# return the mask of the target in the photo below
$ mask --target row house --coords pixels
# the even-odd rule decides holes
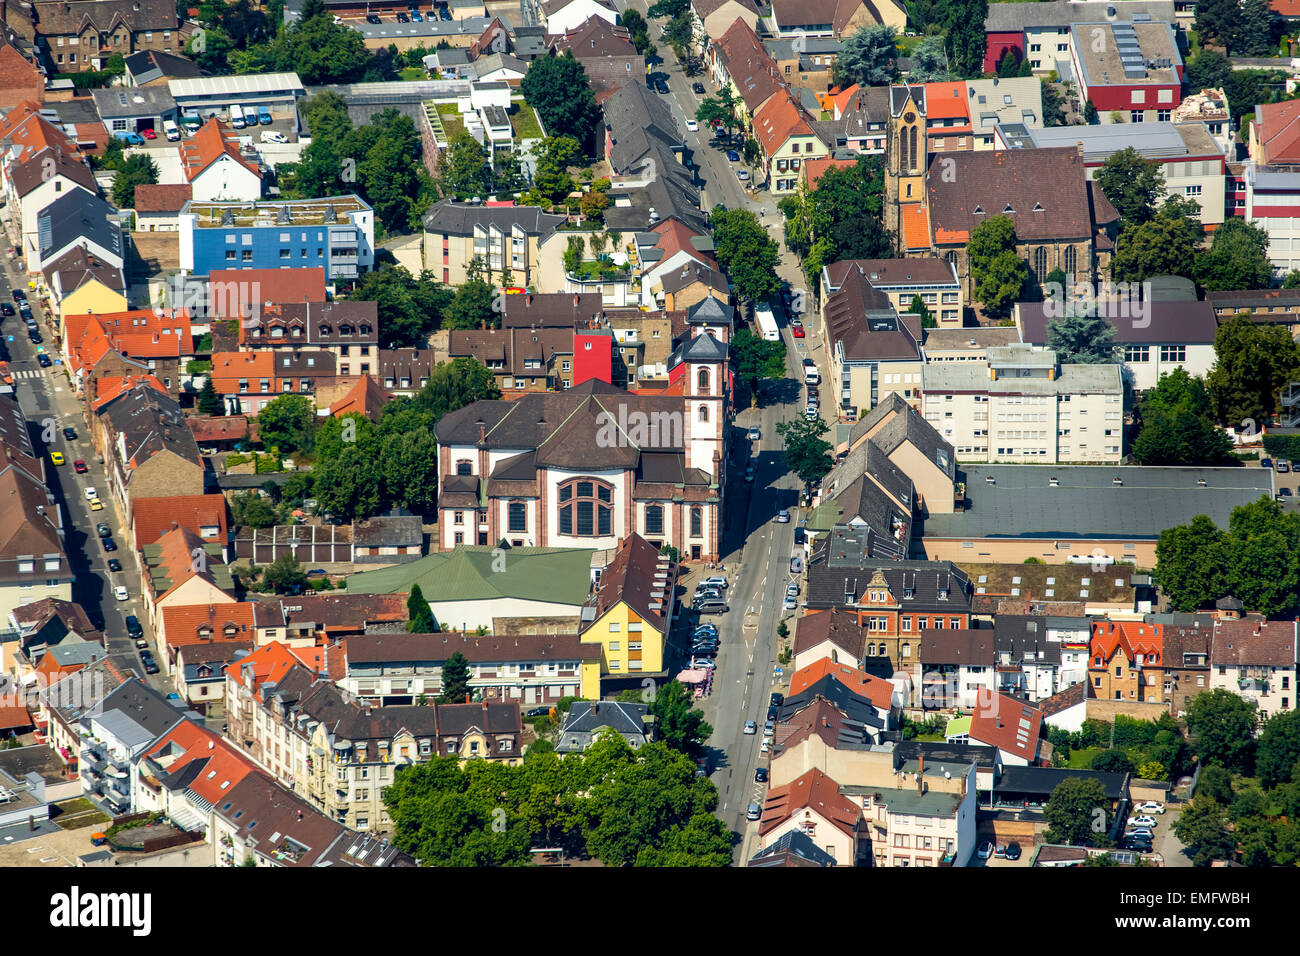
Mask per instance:
[[[1258,706],[1261,723],[1273,715],[1289,712],[1295,707],[1297,668],[1297,621],[1215,620],[1210,651],[1210,690],[1225,689]]]
[[[1212,689],[1210,655],[1214,632],[1208,614],[1205,620],[1194,620],[1189,623],[1167,623],[1163,625],[1164,647],[1164,685],[1171,713],[1180,718],[1186,714],[1191,698]],[[1227,677],[1226,665],[1223,678]]]
[[[824,158],[830,154],[827,146],[817,135],[812,126],[812,118],[799,103],[791,89],[787,86],[768,100],[753,114],[753,136],[759,146],[760,162],[763,177],[775,196],[791,195],[798,190],[802,165],[811,160]]]
[[[477,361],[493,373],[498,388],[503,391],[544,391],[570,388],[574,383],[574,363],[575,335],[572,329],[554,328],[527,329],[508,328],[476,330],[451,330],[448,335],[448,352],[450,359],[465,358]],[[607,357],[612,352],[607,344],[604,351]]]
[[[1038,615],[997,614],[993,623],[997,663],[997,690],[1021,696],[1036,701],[1051,697],[1070,686],[1087,680],[1090,628],[1086,618],[1072,620]]]
[[[850,420],[871,409],[889,393],[900,393],[910,402],[919,398],[922,379],[921,343],[923,334],[921,317],[911,313],[898,314],[887,294],[872,285],[863,270],[849,269],[835,289],[823,302],[821,332],[831,357],[831,388],[841,410]]]
[[[121,313],[128,311],[125,276],[121,268],[99,260],[81,247],[74,247],[47,265],[40,274],[37,290],[49,301],[50,307],[47,313],[53,316],[60,335],[64,335],[68,317],[72,315]]]
[[[185,48],[193,27],[179,16],[176,6],[165,0],[36,0],[28,4],[12,4],[7,11],[7,22],[17,33],[35,44],[55,71],[60,73],[102,69],[113,53],[124,56],[147,50],[181,53]]]
[[[991,693],[974,708],[970,718],[967,744],[996,748],[1001,766],[1027,766],[1036,764],[1050,756],[1050,746],[1042,738],[1044,716],[1041,710],[1015,697],[1000,693]]]
[[[427,760],[432,756],[454,756],[464,760],[479,758],[519,765],[526,743],[518,705],[506,703],[475,703],[371,708],[356,702],[332,682],[286,656],[285,646],[271,643],[236,661],[227,671],[227,700],[241,716],[236,744],[276,778],[332,818],[358,830],[388,830],[391,823],[381,797],[383,787],[392,784],[396,766]]]
[[[751,130],[758,111],[773,97],[783,93],[787,86],[776,63],[763,47],[755,31],[744,19],[738,18],[708,46],[704,58],[705,65],[718,89],[729,88],[737,101],[737,117],[745,133]]]
[[[1104,620],[1094,624],[1090,653],[1089,677],[1093,695],[1100,699],[1165,703],[1167,699],[1164,675],[1163,625],[1140,622],[1116,622]]]
[[[968,865],[975,849],[977,805],[976,786],[977,764],[957,765],[949,772],[960,779],[960,789],[956,791],[931,785],[924,775],[924,761],[922,757],[913,787],[845,787],[843,792],[852,792],[854,801],[859,801],[868,843],[867,852],[876,867],[947,867]]]
[[[225,615],[235,612],[225,606],[237,604],[235,581],[228,566],[222,562],[220,545],[206,543],[187,528],[179,527],[167,533],[155,543],[141,546],[135,555],[144,581],[141,597],[160,650],[168,646],[167,611],[177,608],[202,608],[202,618],[192,621],[194,611],[188,611],[186,621],[195,625],[189,633],[177,633],[178,644],[188,640],[205,640],[219,632],[225,637]],[[162,653],[158,662],[166,670],[174,655]],[[214,622],[219,619],[223,622],[219,628]]]
[[[109,490],[122,504],[124,513],[131,513],[135,500],[181,495],[197,496],[205,493],[205,466],[196,442],[176,401],[166,394],[156,379],[134,382],[95,405],[93,425],[95,447],[105,458]]]
[[[78,189],[92,196],[98,191],[93,173],[73,144],[69,141],[64,144],[47,147],[33,154],[24,162],[4,165],[4,183],[7,200],[20,221],[22,255],[25,261],[35,256],[39,247],[39,214],[57,199]]]
[[[369,628],[387,628],[408,620],[405,594],[368,594],[332,593],[328,594],[283,596],[254,602],[253,611],[257,646],[278,642],[295,649],[317,647],[333,649],[340,640],[366,633]]]
[[[160,310],[142,309],[98,314],[67,315],[65,322],[64,357],[76,385],[84,394],[93,394],[96,390],[94,383],[97,378],[125,374],[128,367],[158,379],[174,399],[179,396],[183,376],[188,379],[187,364],[194,356],[194,344],[189,314],[183,309]],[[115,361],[110,351],[122,360]]]
[[[228,413],[255,415],[273,399],[284,394],[306,395],[315,402],[317,391],[334,385],[338,368],[334,354],[324,350],[277,350],[249,352],[218,352],[213,354],[211,378],[216,391],[226,402]]]
[[[1056,70],[1063,77],[1067,72],[1061,67],[1069,63],[1071,25],[1077,23],[1107,21],[1114,24],[1143,22],[1168,23],[1180,31],[1190,26],[1195,13],[1195,0],[1131,0],[1117,5],[1103,0],[1047,0],[1047,2],[1014,2],[989,5],[984,25],[986,44],[983,70],[984,74],[996,74],[1003,58],[1010,51],[1018,61],[1027,61],[1036,75]],[[1097,34],[1104,41],[1112,38]]]
[[[786,785],[769,789],[763,798],[758,833],[760,848],[776,843],[792,831],[800,832],[833,859],[836,866],[856,866],[870,840],[860,805],[841,793],[839,785],[821,770],[814,768]]]
[[[830,37],[793,37],[785,39],[765,39],[763,46],[776,63],[781,75],[794,89],[810,91],[815,94],[823,94],[834,85],[832,81],[832,71],[840,50],[840,41]]]
[[[198,664],[193,648],[222,648],[228,656],[223,663],[229,663],[236,649],[251,650],[255,637],[252,602],[235,601],[185,605],[167,600],[161,610],[162,627],[157,636],[160,664],[179,689],[183,689],[185,663]],[[207,675],[208,681],[192,681],[197,702],[205,705],[221,698],[224,688],[223,668],[216,667]],[[209,663],[218,658],[208,658]]]
[[[918,641],[918,657],[921,674],[921,707],[926,710],[978,710],[993,696],[996,686],[994,630],[962,628],[939,630],[923,630]]]
[[[77,707],[62,706],[60,716],[71,723],[78,746],[76,757],[84,794],[103,801],[114,813],[125,813],[139,806],[141,793],[138,788],[143,782],[136,772],[137,761],[151,744],[182,724],[193,726],[192,719],[197,716],[173,705],[161,692],[137,679],[118,681],[112,676],[112,668],[104,667],[103,682],[82,680],[76,675],[64,682],[74,684],[74,691],[91,694],[89,701],[78,701]],[[56,699],[71,695],[53,694]]]
[[[433,349],[404,348],[400,349],[380,349],[378,358],[377,377],[382,387],[395,396],[412,397],[426,385],[437,362]]]
[[[333,301],[335,302],[265,303],[256,318],[240,325],[240,347],[247,349],[305,349],[326,351],[334,355],[339,376],[377,374],[379,343],[378,303],[373,301]]]
[[[819,97],[827,118],[814,120],[811,126],[833,156],[839,150],[850,150],[860,155],[885,155],[890,117],[890,93],[887,87],[863,87],[858,84],[853,84],[842,89],[834,89]]]
[[[381,706],[408,705],[443,694],[442,669],[450,656],[459,652],[469,663],[470,685],[484,700],[508,702],[525,707],[553,703],[568,695],[597,700],[600,694],[600,646],[583,641],[576,635],[521,635],[516,637],[480,636],[452,632],[435,634],[376,633],[349,637],[344,643],[344,675],[339,685],[362,704]]]
[[[710,40],[721,37],[737,19],[743,20],[751,30],[757,30],[760,18],[760,12],[754,0],[691,0],[689,8],[692,17],[694,42],[696,51],[706,50]]]
[[[892,27],[897,32],[902,32],[907,24],[908,12],[901,0],[773,0],[771,8],[771,25],[777,36],[826,37],[845,39],[866,26],[880,25]]]
[[[954,491],[956,479],[956,456],[952,445],[897,392],[890,392],[852,427],[845,447],[836,453],[839,460],[827,480],[835,480],[840,470],[848,466],[855,452],[867,443],[875,445],[886,461],[899,470],[911,484],[915,511],[923,515],[951,514],[958,506]],[[872,460],[869,456],[864,463],[864,471],[870,467]],[[852,474],[843,477],[846,484]]]
[[[841,260],[824,266],[820,275],[819,300],[824,305],[853,276],[862,275],[874,290],[883,293],[897,312],[902,313],[910,311],[914,299],[919,296],[924,307],[932,314],[940,330],[962,328],[965,304],[963,288],[952,262],[938,257],[881,260]]]

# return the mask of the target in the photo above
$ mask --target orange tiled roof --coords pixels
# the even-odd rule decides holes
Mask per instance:
[[[213,354],[211,375],[215,390],[220,394],[234,393],[238,391],[238,384],[241,379],[264,378],[269,379],[274,377],[276,352],[269,350],[262,350],[253,352],[225,352]]]
[[[304,301],[323,302],[326,298],[325,268],[318,267],[282,269],[214,270],[209,273],[209,306],[216,318],[225,319],[243,317],[248,307],[254,304],[260,307],[264,302],[299,303]]]
[[[1037,758],[1043,716],[1042,710],[1004,694],[998,694],[993,699],[993,706],[981,706],[974,709],[969,735],[972,741],[995,747],[1002,751],[1014,754],[1031,762]]]
[[[336,417],[352,413],[360,413],[372,421],[378,421],[382,408],[393,396],[385,390],[369,375],[363,375],[349,391],[329,408],[330,415]]]
[[[253,692],[264,683],[277,683],[291,670],[302,662],[283,642],[273,641],[255,649],[248,655],[227,667],[227,673],[248,690]],[[245,665],[252,667],[251,686],[244,683],[243,670]]]
[[[1105,662],[1109,661],[1118,648],[1122,648],[1130,661],[1138,654],[1143,654],[1144,663],[1158,665],[1162,663],[1163,653],[1163,625],[1140,622],[1115,622],[1104,620],[1094,624],[1090,652],[1093,657],[1101,656]]]
[[[107,377],[96,379],[96,394],[92,407],[96,411],[141,384],[149,384],[162,394],[167,395],[168,391],[161,381],[155,376],[151,374],[143,374],[120,377]]]
[[[160,497],[136,499],[131,507],[136,546],[140,548],[154,543],[173,528],[184,527],[206,541],[226,544],[228,540],[227,511],[225,497],[221,494]],[[218,530],[215,535],[202,535],[202,528],[216,526]]]
[[[161,599],[195,577],[201,577],[215,587],[213,576],[208,569],[200,571],[195,565],[193,554],[195,549],[204,547],[203,540],[183,526],[167,532],[154,544],[161,546],[156,564],[164,573],[169,583],[167,591],[156,595],[156,599]],[[217,558],[209,556],[209,562],[221,563]],[[152,579],[146,575],[146,580],[152,588]]]
[[[964,119],[966,123],[953,127],[937,128],[936,133],[943,135],[962,132],[970,132],[970,117],[965,84],[961,82],[934,82],[925,84],[925,107],[927,119]]]
[[[178,147],[187,182],[191,183],[205,170],[224,155],[229,156],[241,165],[260,177],[260,170],[241,155],[238,138],[232,129],[214,116],[193,136]]]
[[[789,90],[785,89],[768,100],[758,111],[754,117],[754,133],[767,156],[773,155],[793,136],[812,136],[812,130],[804,113],[795,102]]]
[[[152,758],[168,774],[176,774],[196,761],[202,762],[202,769],[189,785],[190,790],[215,805],[223,795],[256,769],[252,762],[245,758],[220,736],[191,721],[182,721],[142,754],[142,758]]]
[[[904,245],[906,249],[927,249],[931,246],[928,210],[920,203],[904,204],[900,206],[902,221]]]
[[[834,662],[829,658],[823,658],[795,672],[792,676],[788,696],[796,696],[824,677],[829,675],[855,693],[869,700],[877,708],[887,710],[891,707],[894,689],[891,682],[844,664]]]
[[[24,101],[12,109],[7,115],[0,119],[0,139],[9,141],[16,153],[11,154],[11,163],[22,164],[46,148],[56,150],[68,157],[80,157],[81,153],[74,142],[50,122],[39,115],[40,105],[31,101]]]
[[[706,264],[713,268],[717,268],[716,260],[710,255],[696,249],[691,240],[699,235],[676,219],[670,219],[654,227],[651,231],[661,236],[655,247],[663,251],[663,255],[660,261],[665,261],[679,251],[684,251],[697,260]]]
[[[843,114],[860,88],[856,83],[842,89],[831,90],[827,97],[827,105],[822,106],[831,112],[833,117],[837,118]]]
[[[163,616],[166,644],[172,648],[208,642],[251,642],[255,640],[255,631],[253,625],[253,607],[251,602],[234,602],[220,605],[190,605],[163,608]],[[199,634],[201,628],[211,628],[211,636]]]
[[[831,169],[845,169],[856,165],[857,159],[836,159],[829,157],[818,158],[806,160],[803,165],[804,175],[806,179],[808,189],[814,189],[822,175]]]

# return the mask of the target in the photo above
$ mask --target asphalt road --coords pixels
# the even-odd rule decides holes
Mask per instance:
[[[0,323],[0,358],[6,358],[14,375],[17,394],[28,421],[34,449],[45,456],[47,485],[63,508],[66,549],[73,573],[72,600],[84,608],[93,623],[105,631],[110,657],[122,671],[146,677],[133,642],[126,636],[125,615],[134,613],[141,622],[156,658],[158,654],[140,598],[142,580],[124,528],[124,517],[118,504],[110,498],[105,467],[97,458],[86,422],[62,364],[43,370],[35,357],[41,348],[56,360],[59,353],[41,304],[7,256],[0,272],[0,301],[12,302],[12,288],[25,289],[44,340],[39,346],[30,342],[21,316],[5,317]],[[109,523],[118,549],[110,555],[104,551],[95,529],[99,522]],[[85,494],[86,487],[95,487],[105,506],[102,511],[92,512]],[[126,586],[131,598],[123,603],[114,599],[113,588],[119,584]],[[165,692],[169,690],[160,674],[147,677],[149,684]],[[55,467],[48,456],[53,450],[62,453],[67,464]],[[124,568],[116,574],[108,571],[107,560],[116,557]],[[60,429],[71,425],[78,435],[74,441],[65,440]],[[72,462],[84,459],[89,471],[83,475],[76,474]]]

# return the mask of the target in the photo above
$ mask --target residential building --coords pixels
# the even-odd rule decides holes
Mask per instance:
[[[873,673],[879,673],[874,652],[868,660],[868,629],[860,624],[856,616],[840,608],[832,608],[827,611],[809,614],[800,619],[794,638],[792,666],[796,672],[822,659],[828,659],[834,663],[841,663]],[[892,676],[892,667],[887,667],[888,673],[879,676]]]
[[[927,363],[942,362],[968,362],[987,363],[989,347],[1004,347],[1022,342],[1019,329],[995,326],[991,327],[926,329],[922,350],[923,358]]]
[[[809,160],[826,157],[829,151],[813,130],[811,118],[787,87],[782,93],[772,97],[755,112],[753,119],[754,138],[759,145],[762,174],[774,195],[794,194],[799,185],[801,165]]]
[[[601,573],[590,600],[582,609],[579,636],[584,643],[598,644],[601,650],[600,669],[602,677],[645,676],[667,676],[667,643],[675,610],[677,567],[653,545],[634,532],[619,540],[617,551]]]
[[[962,327],[965,299],[962,284],[951,261],[936,257],[875,260],[843,260],[823,266],[819,289],[820,300],[825,304],[855,271],[866,277],[872,288],[885,294],[899,313],[909,312],[915,297],[919,296],[938,324],[938,330],[929,330],[927,337],[937,331]],[[968,330],[973,335],[988,330]]]
[[[872,675],[861,669],[822,658],[792,673],[788,696],[781,706],[780,722],[787,725],[790,719],[820,700],[829,702],[840,710],[872,738],[870,742],[879,742],[881,733],[895,727],[903,699],[891,680]]]
[[[1110,566],[1117,560],[1154,568],[1156,541],[1163,530],[1185,522],[1189,513],[1206,515],[1221,527],[1227,527],[1232,508],[1272,495],[1271,476],[1266,469],[1126,467],[1118,474],[1114,466],[1080,465],[966,465],[956,491],[963,506],[951,514],[930,514],[913,540],[913,555],[939,560],[1017,564],[1032,556],[1050,565],[1077,564],[1100,568],[1090,580],[1111,579],[1123,587],[1129,576]],[[1077,594],[1080,601],[1090,601],[1091,587],[1085,584]]]
[[[905,557],[908,551],[915,505],[914,491],[910,481],[887,457],[880,447],[867,441],[844,458],[822,482],[822,498],[816,509],[808,514],[806,524],[809,534],[829,530],[830,548],[844,554],[862,552],[876,559]]]
[[[574,700],[558,733],[556,752],[562,754],[586,751],[605,731],[612,731],[622,737],[634,750],[653,739],[652,729],[654,718],[648,714],[649,704],[596,700]]]
[[[6,38],[0,38],[0,75],[3,79],[3,84],[0,88],[0,107],[8,111],[25,102],[42,103],[45,97],[46,77],[36,58],[27,56]]]
[[[1204,620],[1195,622],[1189,625],[1170,623],[1163,624],[1164,642],[1164,669],[1165,695],[1169,702],[1172,715],[1180,719],[1187,713],[1189,701],[1198,694],[1211,690],[1213,679],[1210,657],[1214,634],[1213,625],[1207,614]],[[1234,648],[1223,648],[1224,655],[1230,655]],[[1243,693],[1240,686],[1234,689],[1228,686],[1235,693]],[[1227,677],[1227,663],[1221,679]]]
[[[472,358],[493,372],[498,387],[504,391],[541,391],[570,388],[574,383],[574,350],[575,336],[572,328],[507,328],[476,330],[449,330],[449,358]]]
[[[179,230],[179,217],[186,204],[193,199],[193,187],[188,184],[140,184],[135,189],[136,230],[144,232],[164,231],[174,232]]]
[[[74,189],[64,193],[37,213],[36,248],[27,258],[27,270],[32,273],[40,272],[74,248],[82,247],[87,255],[118,269],[123,269],[125,259],[124,244],[117,211],[102,199],[83,189]]]
[[[125,71],[123,77],[125,86],[134,87],[165,85],[172,79],[189,79],[201,77],[202,72],[196,63],[187,57],[155,50],[144,50],[124,58]]]
[[[750,868],[777,867],[827,867],[835,865],[835,858],[817,846],[807,834],[800,830],[791,829],[764,848],[756,852],[746,865]]]
[[[921,677],[921,706],[928,710],[980,710],[994,696],[996,686],[994,630],[962,628],[940,630],[922,629],[917,643]]]
[[[1140,622],[1116,622],[1103,620],[1094,624],[1089,671],[1093,694],[1096,698],[1133,701],[1165,702],[1163,671],[1164,666],[1163,625]]]
[[[278,396],[289,393],[307,395],[315,402],[317,393],[326,385],[333,385],[337,372],[334,353],[321,349],[277,349],[264,351],[228,352],[213,352],[210,376],[215,390],[226,401],[228,413],[255,415]]]
[[[251,636],[246,635],[243,640],[208,643],[204,642],[168,647],[175,655],[175,662],[172,669],[173,683],[183,700],[198,712],[207,714],[209,707],[222,705],[226,683],[224,668],[234,662],[237,651],[251,651],[253,647]]]
[[[953,489],[956,473],[956,457],[952,445],[914,408],[894,391],[859,420],[850,432],[844,455],[846,459],[865,442],[873,443],[912,485],[916,506],[921,513],[951,513],[955,508]]]
[[[39,255],[39,214],[57,199],[73,191],[83,191],[93,197],[97,190],[93,175],[88,165],[78,156],[57,148],[48,148],[36,153],[24,162],[8,165],[4,179],[7,198],[20,217],[21,239],[21,250],[25,261],[31,261]]]
[[[769,99],[783,90],[785,84],[775,62],[763,47],[754,29],[742,18],[737,18],[721,36],[715,37],[705,52],[704,62],[718,88],[729,87],[738,101],[737,114],[745,133],[752,129],[754,115]]]
[[[501,278],[501,285],[511,287],[531,287],[537,284],[543,274],[554,274],[557,267],[562,271],[563,237],[557,237],[556,231],[564,217],[544,213],[538,207],[492,206],[462,204],[443,199],[430,208],[423,219],[425,267],[445,284],[460,285],[467,281],[469,264],[478,256],[485,268]]]
[[[995,78],[967,80],[965,86],[974,151],[998,149],[996,130],[999,125],[1016,124],[1033,131],[1042,130],[1042,86],[1037,77],[1021,77]]]
[[[743,20],[751,30],[757,31],[760,15],[759,9],[752,0],[691,0],[690,9],[693,18],[695,45],[698,51],[706,49],[710,40],[720,38],[737,19]]]
[[[144,498],[155,498],[173,495],[202,495],[205,490],[203,461],[195,441],[176,402],[152,386],[139,384],[96,409],[95,445],[105,456],[108,473],[108,490],[122,503],[124,512],[130,513],[132,502]]]
[[[824,94],[832,85],[832,69],[840,50],[840,41],[833,37],[809,37],[800,35],[784,39],[764,39],[764,48],[776,63],[782,77],[796,90],[808,90],[815,94]],[[834,148],[832,143],[827,148]]]
[[[831,117],[812,121],[813,129],[834,156],[838,150],[851,149],[862,155],[884,155],[890,112],[890,91],[884,87],[862,87],[854,84],[844,89],[823,96],[823,105]],[[812,49],[817,41],[807,39],[804,44]],[[797,78],[791,77],[792,86],[800,86]],[[778,65],[784,76],[784,64],[778,60]]]
[[[1123,149],[1132,148],[1147,160],[1158,164],[1164,176],[1165,195],[1195,201],[1201,210],[1200,220],[1210,232],[1225,220],[1225,151],[1204,123],[1174,123],[1167,120],[1143,122],[1142,129],[1117,129],[1117,123],[1071,129],[1065,127],[1034,129],[1018,122],[997,124],[994,131],[998,149],[1082,148],[1085,174],[1089,182],[1093,182],[1108,158]]]
[[[253,763],[217,735],[196,722],[185,721],[173,727],[154,741],[134,760],[131,769],[131,804],[134,811],[147,813],[160,812],[180,830],[200,836],[206,835],[210,810],[244,779],[256,772]]]
[[[1168,22],[1145,22],[1135,19],[1131,21],[1073,22],[1069,27],[1069,60],[1082,102],[1092,101],[1101,123],[1138,123],[1167,121],[1181,101],[1184,66],[1174,26]]]
[[[240,325],[240,344],[242,348],[315,349],[332,353],[338,376],[369,375],[378,370],[379,327],[377,302],[326,301],[312,302],[264,303],[259,315]]]
[[[103,69],[111,54],[120,53],[124,56],[144,50],[183,51],[193,27],[181,19],[175,6],[163,0],[34,0],[28,4],[14,6],[6,11],[6,23],[26,39],[32,41],[55,71],[60,73]]]
[[[160,650],[169,645],[167,610],[175,608],[189,609],[180,619],[186,626],[186,632],[177,635],[177,642],[213,639],[216,634],[215,618],[217,606],[236,604],[236,587],[229,568],[222,561],[219,546],[206,543],[183,526],[167,533],[155,543],[142,546],[137,553],[144,584],[141,596]],[[172,656],[163,652],[159,660],[160,668],[167,672]],[[224,621],[221,625],[223,639],[236,639],[239,635],[228,632]],[[223,608],[220,616],[224,619],[244,612]],[[231,618],[237,627],[246,625],[247,621],[243,617]],[[204,627],[211,629],[211,634],[203,634]]]
[[[771,25],[777,36],[832,36],[838,39],[846,38],[863,27],[877,24],[891,26],[900,33],[905,29],[908,12],[899,0],[806,0],[773,0],[771,11]]]
[[[712,240],[705,230],[696,231],[675,218],[652,225],[648,230],[635,232],[628,243],[636,269],[640,271],[641,305],[650,308],[683,308],[693,304],[680,301],[690,280],[690,269],[704,269],[720,278],[710,276],[699,280],[709,288],[709,293],[725,303],[729,296],[728,286],[717,265]],[[671,289],[675,301],[670,305],[666,300]]]
[[[1043,713],[1038,709],[1017,698],[1001,693],[991,693],[972,712],[969,733],[969,743],[997,748],[1000,764],[1005,767],[1034,765],[1038,763],[1044,747],[1042,736]]]
[[[183,291],[186,306],[195,317],[211,320],[260,319],[266,303],[283,304],[326,301],[326,270],[322,265],[302,268],[232,269],[212,269],[205,277],[189,278]],[[229,350],[236,350],[238,342],[237,336],[230,341]]]
[[[8,504],[0,521],[0,620],[7,622],[15,609],[44,598],[72,600],[71,586],[74,576],[66,549],[64,510],[46,484],[45,460],[32,445],[26,415],[16,396],[0,393],[0,445],[4,448],[0,461],[0,495]]]
[[[175,707],[163,694],[136,678],[122,683],[93,705],[83,711],[78,722],[79,768],[84,793],[101,800],[114,812],[122,813],[134,808],[138,781],[133,769],[136,759],[153,743],[181,723],[189,723],[192,716],[184,707]]]
[[[890,393],[901,393],[908,401],[919,398],[922,375],[920,345],[922,334],[922,317],[909,313],[900,315],[894,308],[887,294],[873,287],[864,271],[849,269],[835,291],[826,298],[822,311],[823,335],[831,356],[831,388],[841,410],[850,420],[872,409]]]
[[[956,793],[928,786],[923,761],[914,787],[853,788],[854,798],[860,801],[868,852],[877,867],[906,867],[967,866],[976,844],[976,763],[954,766],[952,772],[961,778],[961,790]]]
[[[1297,621],[1262,621],[1257,619],[1215,620],[1210,648],[1210,690],[1225,689],[1257,705],[1261,723],[1273,715],[1287,712],[1295,707]]]
[[[922,372],[922,407],[925,418],[955,447],[958,458],[966,462],[1030,461],[1035,463],[1090,462],[1118,464],[1123,454],[1123,385],[1119,365],[1058,364],[1055,352],[1023,345],[989,349],[988,363],[939,363],[926,365]]]
[[[1285,102],[1257,106],[1246,139],[1250,158],[1232,178],[1240,181],[1241,189],[1233,187],[1233,213],[1261,226],[1269,235],[1268,255],[1278,276],[1300,267],[1300,235],[1295,226],[1295,215],[1300,206],[1300,174],[1295,168],[1300,162],[1300,137],[1296,131],[1297,104]]]
[[[179,260],[182,271],[205,277],[213,270],[240,268],[256,269],[325,267],[327,280],[351,280],[374,265],[374,211],[356,195],[283,202],[189,202],[180,214]]]
[[[412,396],[427,383],[430,374],[436,364],[432,350],[426,349],[381,349],[379,353],[378,378],[383,387],[396,395]]]
[[[63,335],[68,316],[91,313],[112,313],[128,311],[124,273],[122,269],[101,261],[78,245],[48,264],[42,272],[38,287],[49,297],[59,330]]]
[[[1177,369],[1182,369],[1190,376],[1203,378],[1215,364],[1214,342],[1218,326],[1214,308],[1210,301],[1197,301],[1190,280],[1185,280],[1188,295],[1166,295],[1160,290],[1151,290],[1143,301],[1106,296],[1095,311],[1115,330],[1116,360],[1121,358],[1124,386],[1140,392],[1156,387],[1161,377]],[[1037,347],[1046,347],[1049,338],[1048,329],[1051,320],[1047,312],[1057,304],[1026,302],[1015,304],[1013,315],[1023,341]]]
[[[189,316],[184,312],[142,309],[100,314],[68,315],[64,328],[64,357],[74,383],[85,395],[95,393],[95,380],[134,373],[152,376],[161,382],[171,397],[179,395],[182,374],[189,375],[184,367],[195,354]]]
[[[370,628],[386,629],[408,620],[405,594],[356,594],[335,592],[330,594],[302,595],[257,602],[253,605],[258,647],[274,642],[281,642],[293,649],[336,646],[344,638],[365,634]],[[331,660],[339,656],[331,651]]]
[[[529,393],[514,402],[480,401],[443,417],[436,426],[440,459],[440,547],[505,540],[538,547],[593,545],[605,549],[635,531],[657,547],[668,542],[691,560],[713,560],[718,553],[724,429],[729,403],[725,382],[726,348],[720,345],[704,356],[687,355],[684,396],[637,396],[593,380],[562,393]],[[613,436],[611,441],[600,440],[601,428]],[[715,342],[709,335],[690,340]]]
[[[864,840],[868,839],[861,808],[841,793],[837,783],[819,769],[812,769],[787,785],[770,789],[763,800],[762,815],[759,825],[759,838],[762,848],[775,844],[792,831],[801,832],[834,859],[837,866],[857,866]]]
[[[537,4],[541,17],[541,23],[550,35],[563,34],[579,26],[592,17],[598,17],[612,24],[618,23],[618,12],[612,3],[607,0],[542,0]]]
[[[993,621],[997,660],[998,680],[997,690],[1038,702],[1051,697],[1068,687],[1087,680],[1089,628],[1086,619],[1078,618],[1066,626],[1066,619],[1041,615],[998,614]]]
[[[1108,21],[1118,23],[1139,21],[1177,24],[1182,29],[1184,16],[1190,17],[1195,4],[1189,0],[1131,0],[1121,4],[1108,3],[1104,0],[1050,0],[1046,3],[1024,2],[990,5],[985,21],[986,49],[983,73],[996,73],[1000,62],[1008,51],[1014,52],[1017,60],[1027,60],[1035,73],[1046,73],[1055,70],[1063,77],[1067,73],[1061,67],[1070,61],[1070,24],[1077,22]]]
[[[430,699],[443,694],[442,669],[450,655],[461,653],[469,663],[470,685],[484,700],[509,702],[524,707],[553,703],[566,696],[598,697],[600,690],[600,649],[572,634],[537,634],[512,637],[445,632],[434,634],[376,633],[350,636],[343,641],[344,674],[338,685],[364,705],[387,706],[416,704],[423,696]]]

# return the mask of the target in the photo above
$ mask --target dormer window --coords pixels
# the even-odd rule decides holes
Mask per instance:
[[[1013,214],[1015,211],[1009,203],[1004,207],[1003,214]]]
[[[946,589],[940,589],[938,593],[938,600],[945,601],[949,599],[949,591]]]
[[[973,215],[983,215],[984,212],[981,206],[977,205],[973,211]]]
[[[914,588],[910,587],[906,587],[904,591],[904,600],[912,600],[915,596],[915,592]]]
[[[327,336],[332,334],[332,327],[328,325],[320,325],[319,330],[320,334]]]

